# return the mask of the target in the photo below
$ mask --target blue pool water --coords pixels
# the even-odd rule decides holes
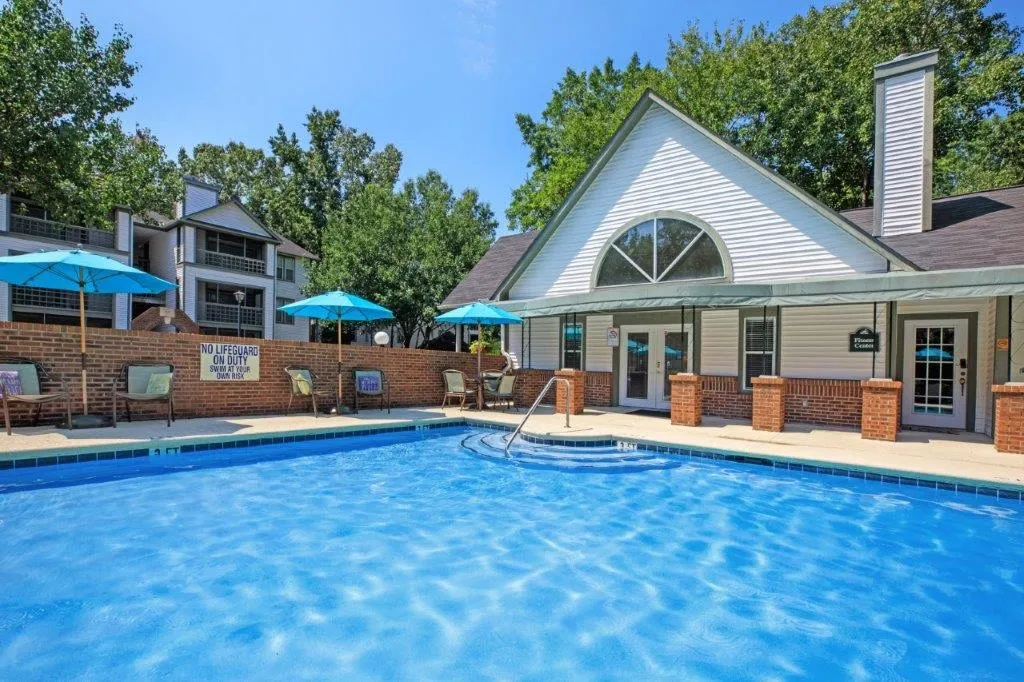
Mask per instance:
[[[1024,653],[1024,504],[1009,501],[738,464],[681,459],[671,465],[583,474],[552,468],[524,468],[477,456],[462,444],[480,434],[460,428],[183,455],[0,472],[0,679],[55,679],[741,679],[1022,679]]]

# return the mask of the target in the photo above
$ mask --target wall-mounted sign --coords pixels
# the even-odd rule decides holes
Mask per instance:
[[[205,381],[258,381],[260,376],[260,348],[256,345],[225,343],[200,343],[200,380]]]
[[[880,349],[880,334],[867,327],[862,327],[849,335],[849,352],[878,352]]]
[[[611,348],[615,348],[619,347],[620,342],[619,329],[614,327],[609,327],[606,332],[607,346]]]

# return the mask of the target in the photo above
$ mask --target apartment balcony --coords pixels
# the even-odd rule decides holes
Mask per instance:
[[[79,313],[79,294],[75,292],[29,287],[11,286],[11,301],[12,309],[28,312],[44,312],[65,314],[77,317]],[[106,294],[86,294],[85,301],[87,315],[108,317],[113,315],[113,296]]]
[[[201,265],[211,266],[245,273],[267,275],[267,266],[265,260],[249,258],[220,252],[199,249],[196,255],[196,262]]]
[[[255,328],[262,329],[264,321],[264,308],[260,307],[240,306],[220,303],[198,302],[198,321],[199,325],[210,324],[224,326],[237,326],[241,316],[241,327],[246,328]]]
[[[11,214],[9,232],[34,237],[39,237],[64,242],[73,245],[81,245],[85,247],[97,247],[109,249],[115,249],[115,232],[78,226],[23,215]]]

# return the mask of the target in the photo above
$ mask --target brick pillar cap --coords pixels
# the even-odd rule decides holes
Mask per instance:
[[[882,389],[889,389],[894,390],[902,388],[902,382],[897,380],[886,378],[873,378],[861,380],[861,384],[862,388]]]
[[[686,373],[671,374],[669,378],[670,382],[677,383],[696,383],[700,382],[701,378],[700,374]]]
[[[999,394],[1024,394],[1024,382],[1009,382],[1004,384],[997,384],[992,386],[992,392]]]
[[[555,376],[574,376],[580,374],[585,374],[585,370],[571,369],[560,369],[555,371]]]
[[[786,379],[778,376],[758,376],[751,379],[752,384],[757,385],[782,385],[786,383]]]

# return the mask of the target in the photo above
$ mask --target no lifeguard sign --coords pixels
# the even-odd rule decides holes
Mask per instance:
[[[849,352],[878,352],[880,349],[880,335],[871,328],[862,327],[849,335]]]
[[[258,381],[260,373],[260,347],[255,345],[224,343],[200,343],[200,380],[205,381]]]

